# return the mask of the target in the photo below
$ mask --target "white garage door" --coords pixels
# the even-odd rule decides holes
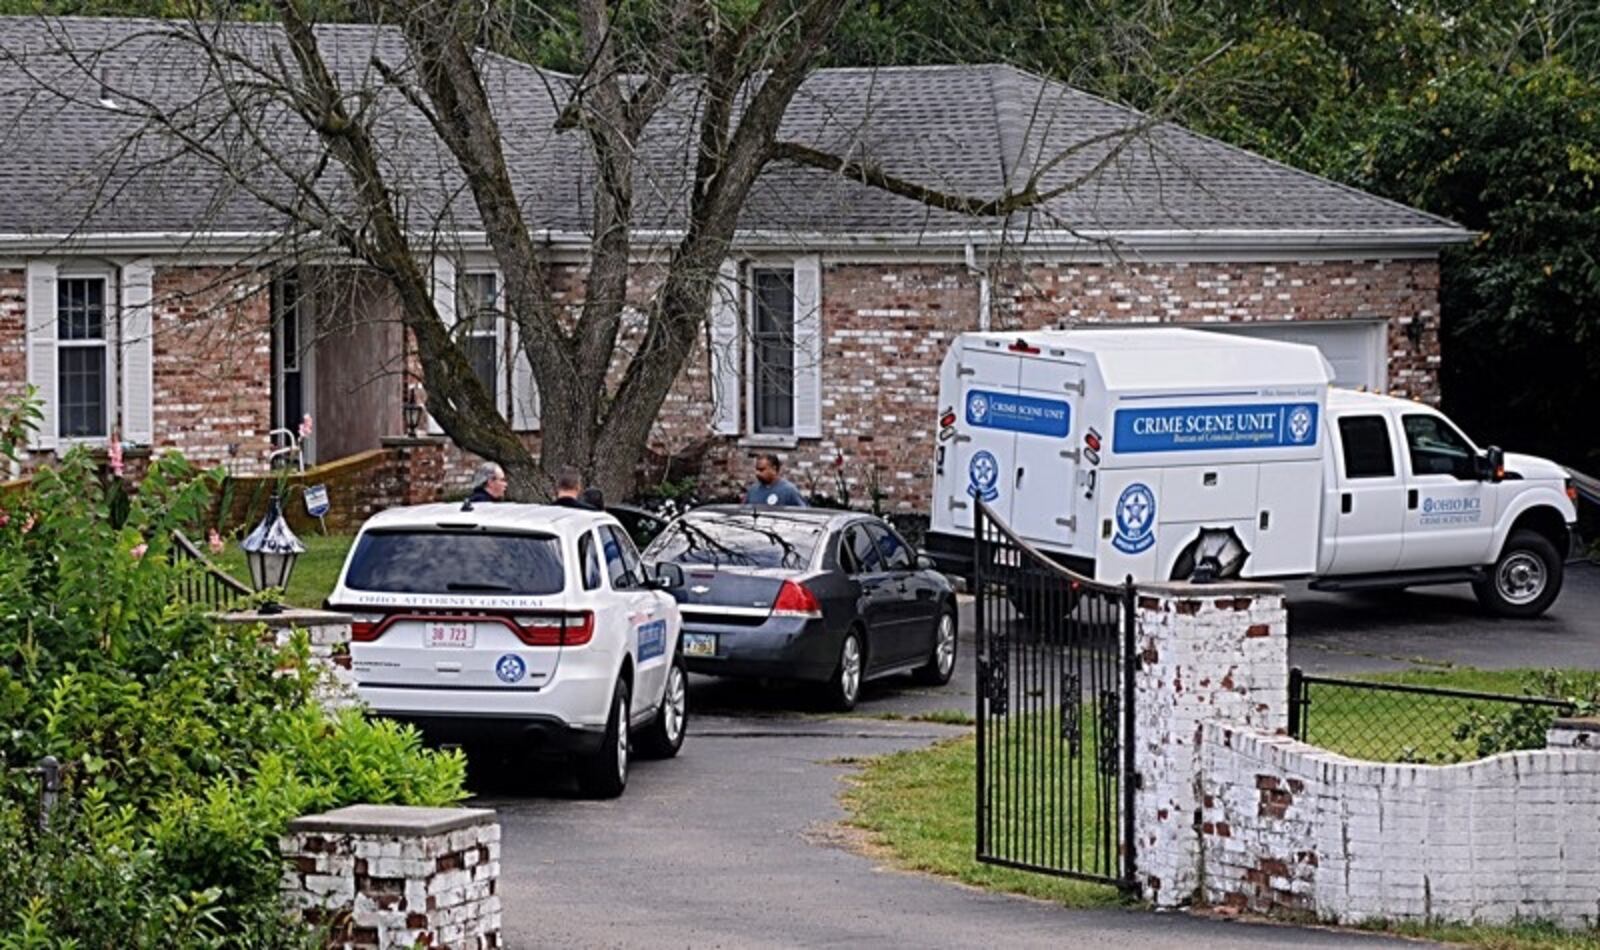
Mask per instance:
[[[1366,387],[1369,391],[1384,392],[1386,387],[1385,321],[1350,320],[1333,322],[1209,324],[1199,328],[1318,346],[1333,367],[1335,374],[1335,385],[1348,388]]]

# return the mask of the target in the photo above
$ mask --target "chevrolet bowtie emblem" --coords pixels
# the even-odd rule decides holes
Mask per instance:
[[[708,593],[710,589],[708,586],[700,585],[696,585],[690,588],[691,592],[695,594],[704,594]]]

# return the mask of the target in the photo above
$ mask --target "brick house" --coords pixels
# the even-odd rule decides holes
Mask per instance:
[[[747,207],[703,340],[656,423],[658,450],[695,455],[711,492],[746,480],[752,452],[777,449],[800,487],[832,491],[837,458],[857,500],[878,483],[892,509],[926,510],[933,445],[937,363],[959,331],[1105,323],[1181,324],[1316,343],[1334,364],[1339,383],[1438,400],[1438,250],[1470,236],[1454,223],[1318,178],[1163,123],[1124,138],[1117,131],[1141,125],[1139,114],[1006,66],[820,70],[808,80],[786,116],[782,137],[869,159],[897,176],[948,193],[991,198],[1036,178],[1041,191],[1081,178],[1082,186],[1005,219],[963,217],[812,169],[770,166]],[[257,472],[270,450],[269,432],[314,413],[313,459],[331,460],[402,432],[401,409],[416,369],[383,283],[361,269],[285,249],[306,236],[192,155],[114,147],[140,126],[131,105],[218,81],[171,25],[141,20],[0,18],[0,192],[0,394],[34,385],[44,397],[46,424],[31,448],[35,464],[75,441],[103,443],[115,429],[126,442],[181,449],[200,462]],[[436,304],[457,330],[507,416],[537,452],[539,409],[536,383],[495,303],[500,280],[469,201],[432,198],[460,182],[446,154],[397,109],[390,157],[427,209]],[[486,56],[485,84],[506,115],[506,150],[568,302],[580,302],[589,216],[582,141],[554,133],[556,76]],[[668,115],[650,149],[639,200],[638,268],[629,292],[642,309],[675,226],[671,184],[684,139]],[[369,27],[328,27],[318,35],[335,68],[405,56],[397,35]],[[241,49],[258,53],[277,38],[272,26],[231,26]],[[464,478],[473,460],[452,452],[451,471]]]

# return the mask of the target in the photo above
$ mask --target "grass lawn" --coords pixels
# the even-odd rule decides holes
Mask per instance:
[[[897,867],[949,876],[967,884],[1055,901],[1073,907],[1105,906],[1124,901],[1115,887],[981,864],[976,859],[975,738],[968,736],[942,742],[930,748],[897,753],[866,761],[861,776],[844,793],[852,824],[873,833]],[[1082,847],[1081,857],[1088,858],[1101,837],[1097,832],[1094,788],[1043,790],[1036,796],[1037,807],[1007,809],[1003,795],[991,802],[991,827],[1060,828],[1062,841],[1077,841]],[[1027,725],[1017,729],[1011,741],[994,746],[997,754],[1032,759],[1034,740],[1056,731],[1055,717],[1017,717]],[[1093,773],[1092,730],[1082,750],[1087,771]]]
[[[337,580],[354,535],[332,535],[324,536],[308,533],[300,538],[308,550],[296,561],[284,601],[290,605],[319,608]],[[244,555],[236,542],[230,542],[223,554],[215,558],[220,568],[249,586],[249,574]]]
[[[929,747],[868,759],[842,796],[852,825],[871,833],[873,851],[895,867],[940,875],[971,885],[1053,901],[1071,907],[1111,906],[1126,899],[1112,887],[980,864],[976,859],[976,745],[974,736],[964,736]],[[1509,927],[1472,927],[1399,923],[1371,928],[1432,940],[1510,950],[1573,950],[1600,947],[1600,933],[1565,933],[1547,925],[1532,924]],[[1408,720],[1392,709],[1359,717],[1358,697],[1372,693],[1350,693],[1335,697],[1330,687],[1311,721],[1315,738],[1319,713],[1324,731],[1336,731],[1340,724],[1364,723],[1370,746],[1400,751],[1412,743],[1401,734]],[[1457,669],[1416,671],[1361,677],[1368,680],[1518,695],[1532,670],[1490,671]],[[1034,717],[1032,722],[1019,724],[1010,743],[997,743],[990,755],[1021,757],[1025,765],[1060,744],[1043,740],[1057,730],[1054,718]],[[1074,824],[1059,827],[1082,842],[1097,838],[1092,807],[1062,808],[1062,792],[1034,789],[1032,812],[1065,811]],[[996,809],[1001,818],[1029,822],[1030,816],[1017,806],[1007,813],[1003,805]],[[1084,729],[1084,757],[1093,763],[1093,729]],[[1093,789],[1087,789],[1082,804],[1092,804]],[[1085,710],[1085,725],[1093,722]]]

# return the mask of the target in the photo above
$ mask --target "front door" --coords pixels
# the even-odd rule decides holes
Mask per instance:
[[[303,417],[314,414],[314,331],[310,328],[312,304],[303,293],[298,276],[292,271],[275,280],[273,296],[272,346],[274,371],[273,386],[273,428],[280,431],[271,439],[275,450],[292,444],[285,433],[293,433],[297,440]],[[316,435],[314,424],[311,433],[299,443],[306,465],[314,464]],[[295,468],[300,460],[292,452],[276,457]]]
[[[1495,508],[1497,497],[1490,484],[1478,479],[1477,451],[1447,420],[1437,414],[1420,412],[1401,415],[1409,477],[1404,522],[1403,564],[1408,568],[1476,566],[1490,562],[1493,529],[1497,516]]]
[[[1341,575],[1366,574],[1394,570],[1400,559],[1405,511],[1405,486],[1396,463],[1391,420],[1385,413],[1342,416],[1338,420],[1337,459],[1339,477],[1329,493],[1328,503],[1333,506],[1335,551],[1329,573]]]

